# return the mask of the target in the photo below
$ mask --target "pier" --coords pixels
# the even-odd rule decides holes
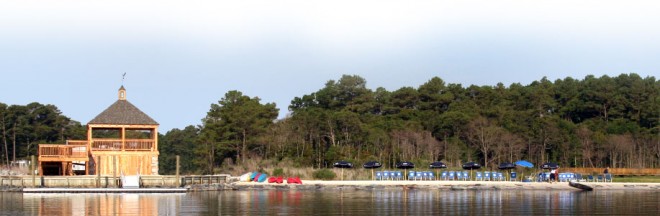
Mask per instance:
[[[0,176],[0,187],[13,188],[100,188],[119,188],[121,185],[119,176],[115,177],[111,176],[27,176]],[[219,175],[189,175],[176,177],[176,175],[162,175],[140,176],[140,189],[149,188],[178,188],[195,185],[214,184],[219,184],[226,183],[231,175],[221,174]]]

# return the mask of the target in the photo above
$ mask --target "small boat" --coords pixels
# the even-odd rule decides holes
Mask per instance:
[[[267,174],[262,174],[264,173],[260,174],[256,180],[254,181],[257,182],[265,182],[267,180],[268,176]]]
[[[240,182],[249,182],[251,178],[250,178],[252,174],[251,172],[249,173],[247,173],[240,176],[239,179]]]
[[[290,177],[292,178],[288,178],[287,181],[288,184],[302,184],[302,181],[298,178],[300,177]]]
[[[252,172],[249,179],[251,180],[249,181],[256,181],[256,177],[261,173],[257,172]]]
[[[587,185],[572,181],[569,181],[569,186],[573,187],[587,191],[592,191],[593,189],[593,188]]]

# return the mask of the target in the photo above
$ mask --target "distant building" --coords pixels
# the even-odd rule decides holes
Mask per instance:
[[[126,98],[126,89],[121,85],[118,94],[118,100],[98,115],[87,124],[87,140],[67,140],[66,144],[40,144],[38,162],[40,175],[72,175],[76,174],[95,175],[99,173],[103,175],[158,175],[158,123],[131,103]]]

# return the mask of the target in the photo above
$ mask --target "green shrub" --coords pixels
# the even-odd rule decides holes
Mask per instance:
[[[327,180],[331,180],[335,178],[336,176],[336,174],[330,170],[328,169],[321,169],[313,172],[313,177],[316,179]]]
[[[281,168],[275,168],[273,172],[273,176],[283,176],[284,174],[284,170]]]

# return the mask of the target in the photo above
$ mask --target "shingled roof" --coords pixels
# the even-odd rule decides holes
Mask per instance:
[[[120,100],[115,102],[89,122],[88,124],[109,124],[132,125],[158,125],[158,123],[146,114],[140,110],[132,104],[120,96]],[[120,91],[124,90],[123,85],[120,89]]]

